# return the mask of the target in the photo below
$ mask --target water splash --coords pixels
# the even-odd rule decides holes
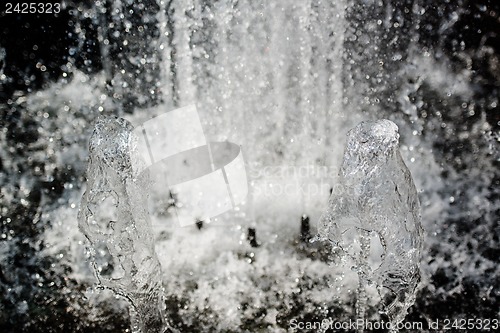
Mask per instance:
[[[110,289],[127,299],[132,306],[132,328],[139,332],[163,332],[166,328],[164,317],[164,306],[161,268],[154,249],[154,241],[147,209],[147,190],[149,179],[148,173],[134,174],[132,163],[139,159],[135,148],[132,125],[124,119],[102,117],[97,122],[90,140],[89,151],[89,162],[87,170],[87,189],[82,198],[78,219],[79,228],[89,241],[93,267],[100,287]],[[100,259],[104,257],[105,264],[100,265]]]
[[[488,154],[496,153],[493,136],[485,149],[482,132],[491,130],[483,116],[494,115],[499,98],[485,85],[492,83],[481,70],[498,59],[484,54],[490,49],[479,47],[473,59],[458,47],[471,48],[469,40],[451,36],[439,43],[454,45],[452,62],[441,47],[431,48],[425,34],[439,35],[467,10],[471,19],[475,7],[456,10],[457,5],[408,2],[339,1],[332,3],[313,0],[299,3],[287,1],[161,1],[157,19],[145,12],[156,8],[139,2],[116,12],[103,4],[117,6],[125,1],[95,1],[92,5],[103,10],[81,14],[102,23],[102,32],[96,32],[72,18],[70,23],[78,28],[79,57],[84,59],[88,45],[101,43],[103,53],[94,63],[103,63],[104,70],[95,74],[87,63],[81,67],[72,59],[61,68],[70,75],[56,84],[4,104],[9,125],[0,131],[2,180],[1,238],[16,240],[2,254],[3,272],[14,286],[2,285],[13,304],[29,304],[30,318],[13,315],[10,304],[1,310],[13,322],[46,328],[47,318],[36,304],[50,296],[45,286],[35,293],[39,282],[32,275],[48,279],[55,274],[38,256],[27,256],[36,264],[31,271],[12,259],[27,252],[24,245],[29,244],[38,252],[37,243],[63,245],[75,239],[67,237],[72,209],[63,206],[70,186],[79,191],[85,133],[98,107],[108,114],[120,108],[117,104],[132,105],[135,119],[150,118],[165,108],[141,109],[160,100],[149,92],[161,90],[161,102],[183,104],[195,96],[204,107],[211,140],[231,139],[242,143],[251,156],[247,159],[262,165],[299,165],[329,161],[337,164],[335,144],[348,127],[336,115],[345,110],[347,123],[357,123],[357,118],[388,117],[400,125],[402,152],[419,187],[426,229],[435,236],[428,238],[429,254],[422,267],[431,278],[419,298],[417,312],[432,319],[458,314],[497,315],[497,296],[492,288],[500,272],[496,260],[498,199],[498,169]],[[193,236],[162,236],[164,267],[176,260],[169,268],[169,294],[188,300],[186,307],[173,307],[183,322],[197,323],[193,330],[210,331],[216,322],[221,330],[241,331],[240,321],[253,323],[248,330],[253,332],[279,310],[281,320],[271,320],[273,330],[288,323],[283,319],[295,315],[293,310],[283,313],[283,305],[297,298],[300,309],[314,309],[313,304],[324,304],[327,297],[316,281],[312,292],[304,288],[296,295],[292,276],[304,281],[304,266],[321,281],[331,270],[318,261],[306,264],[289,255],[286,240],[295,237],[296,228],[282,227],[272,216],[271,209],[281,209],[278,215],[289,224],[305,212],[315,214],[313,203],[303,208],[287,197],[272,202],[262,195],[253,200],[262,204],[255,210],[267,219],[256,228],[262,245],[249,267],[240,266],[238,261],[215,261],[221,249],[239,250],[222,244],[220,235],[213,236],[218,246],[211,246],[209,230],[203,229],[203,243]],[[55,212],[42,200],[41,211],[51,230],[62,230],[62,234],[46,233],[42,243],[24,230],[43,230],[37,216],[40,181],[44,184],[42,199],[47,193],[58,200],[59,210]],[[79,321],[86,327],[97,321],[84,306],[78,316],[66,316],[66,306],[50,307],[59,326]],[[161,40],[146,39],[140,30],[146,17],[161,24]],[[59,249],[49,246],[56,263],[69,263],[73,271],[80,266],[80,256],[59,258]],[[240,302],[262,304],[269,316],[252,315]],[[156,59],[136,48],[138,41],[161,53]],[[237,278],[221,279],[221,267],[228,267]],[[370,243],[370,254],[383,245],[372,231],[374,245]],[[418,20],[419,5],[435,13]],[[74,288],[74,295],[59,294],[72,304],[79,294]],[[181,261],[171,250],[188,248]],[[101,275],[110,275],[112,265],[102,265]],[[489,11],[474,22],[491,22]],[[491,45],[488,29],[478,36]],[[71,281],[61,268],[58,274],[61,281]],[[30,73],[20,76],[25,83],[35,79]],[[5,66],[5,82],[14,82],[9,72]],[[349,308],[339,308],[339,316],[349,315]],[[193,279],[204,288],[189,288]],[[301,143],[319,142],[316,148]],[[468,66],[457,63],[456,58],[464,59]],[[19,279],[21,268],[28,278]],[[87,281],[78,276],[77,282],[84,285]],[[36,286],[28,291],[18,286]],[[57,186],[68,190],[58,194]],[[150,104],[140,101],[150,96]],[[469,18],[457,23],[470,24]],[[141,21],[129,18],[136,14]]]
[[[409,171],[403,161],[398,149],[399,140],[398,127],[388,119],[372,122],[362,122],[349,132],[343,162],[340,173],[340,183],[345,191],[332,193],[327,211],[320,217],[319,230],[319,239],[331,241],[342,255],[353,260],[359,279],[358,296],[356,308],[357,319],[364,319],[367,298],[366,285],[372,282],[376,284],[382,296],[388,301],[383,310],[394,325],[401,322],[415,299],[415,291],[420,279],[419,265],[423,234],[421,223],[419,202],[416,189]],[[379,261],[369,259],[378,249]]]

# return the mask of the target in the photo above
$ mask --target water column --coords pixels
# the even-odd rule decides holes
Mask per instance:
[[[87,187],[82,199],[78,216],[79,230],[87,237],[92,266],[98,282],[98,288],[106,288],[125,298],[131,305],[132,328],[134,332],[149,333],[163,333],[168,326],[165,320],[161,267],[154,248],[154,235],[151,225],[147,204],[150,183],[148,170],[143,171],[136,165],[144,165],[132,125],[124,119],[111,117],[107,118],[102,117],[97,121],[89,145],[89,162],[86,173]]]
[[[375,284],[382,299],[382,310],[394,326],[403,321],[409,308],[415,301],[417,287],[420,281],[420,257],[422,249],[423,236],[418,195],[412,177],[399,152],[399,128],[390,120],[379,120],[374,122],[362,122],[349,132],[340,174],[340,183],[345,189],[344,193],[333,192],[327,209],[320,219],[319,226],[319,239],[331,242],[344,264],[344,270],[354,269],[358,275],[359,285],[357,290],[356,311],[357,320],[364,321],[367,304],[367,287],[371,284]],[[358,327],[358,332],[363,332],[363,327]]]

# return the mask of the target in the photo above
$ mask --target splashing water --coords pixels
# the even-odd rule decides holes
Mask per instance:
[[[379,288],[386,288],[386,298],[390,299],[390,303],[383,308],[393,325],[399,323],[405,318],[407,310],[414,302],[416,288],[420,280],[419,264],[423,237],[418,196],[410,173],[403,161],[398,149],[399,140],[398,127],[388,119],[373,122],[362,122],[349,132],[340,175],[340,182],[345,191],[332,193],[327,211],[321,216],[319,228],[319,238],[330,241],[339,249],[341,254],[350,258],[355,262],[355,269],[359,278],[358,298],[356,308],[357,319],[365,319],[366,296],[366,283],[375,282]],[[381,246],[381,261],[379,267],[373,269],[373,263],[369,261],[371,247]]]
[[[131,124],[120,118],[101,118],[97,121],[89,146],[89,162],[87,172],[87,189],[83,196],[78,218],[79,228],[89,241],[91,246],[92,263],[100,288],[108,288],[127,299],[133,307],[132,327],[138,332],[163,332],[166,325],[164,319],[164,306],[160,265],[154,249],[154,242],[149,217],[147,211],[147,193],[148,175],[146,171],[138,175],[132,170],[132,159],[138,159],[134,145],[133,128]],[[99,256],[106,256],[111,263],[111,267],[99,267]]]
[[[228,331],[289,330],[290,319],[323,318],[334,312],[341,321],[351,316],[351,291],[357,288],[328,265],[328,255],[297,239],[298,221],[305,213],[314,221],[325,205],[326,194],[342,157],[341,143],[348,128],[362,120],[388,117],[399,126],[401,152],[415,180],[422,205],[422,220],[427,232],[421,290],[407,320],[429,321],[447,317],[495,317],[498,313],[498,254],[498,130],[497,57],[491,46],[495,38],[482,22],[498,21],[498,10],[483,10],[466,4],[413,1],[285,1],[241,0],[140,1],[106,0],[84,5],[82,1],[66,1],[71,34],[68,39],[74,44],[61,64],[50,51],[50,59],[32,61],[45,45],[0,43],[0,80],[9,91],[16,81],[25,86],[36,77],[29,72],[12,73],[14,59],[24,51],[38,74],[49,74],[52,62],[65,75],[38,91],[15,94],[0,106],[4,121],[0,135],[0,295],[0,331],[31,331],[35,327],[67,332],[106,322],[112,332],[128,326],[128,318],[110,296],[108,305],[93,307],[79,293],[94,281],[78,245],[83,236],[77,227],[76,212],[86,163],[88,132],[98,114],[124,115],[135,125],[165,110],[196,102],[208,140],[240,142],[251,171],[253,211],[240,212],[246,221],[228,218],[230,224],[252,224],[261,247],[245,250],[237,229],[172,230],[168,224],[168,202],[156,205],[151,216],[159,261],[169,275],[163,277],[168,316],[181,331]],[[127,147],[118,143],[129,140],[129,125],[112,120],[119,134],[103,135],[89,167],[89,191],[101,187],[101,202],[96,192],[85,194],[92,212],[82,226],[91,232],[94,264],[101,286],[120,292],[158,324],[163,309],[156,306],[160,286],[155,260],[143,262],[152,268],[140,269],[149,284],[132,282],[138,274],[129,268],[138,267],[143,256],[124,249],[118,256],[109,249],[124,239],[148,255],[153,250],[138,213],[146,190],[134,192],[133,172],[127,170]],[[333,226],[331,239],[344,250],[344,258],[356,268],[345,275],[361,274],[357,316],[380,320],[373,310],[378,300],[374,285],[379,285],[387,314],[402,318],[413,298],[410,268],[402,264],[400,271],[391,270],[400,258],[400,250],[412,247],[403,224],[387,224],[398,242],[374,219],[356,220],[376,200],[386,215],[398,215],[401,223],[405,205],[395,206],[388,195],[379,193],[385,186],[371,186],[375,179],[395,180],[381,175],[385,164],[365,157],[353,153],[349,163],[357,173],[340,177],[350,193],[333,195],[355,209],[348,212],[353,226],[336,239]],[[290,180],[272,173],[279,167],[283,174],[294,169],[299,183],[321,190],[285,193]],[[130,291],[135,284],[151,291],[151,303]],[[349,293],[346,301],[333,299],[327,281],[333,281],[339,293]],[[311,166],[326,173],[301,176],[302,166]],[[475,27],[472,37],[463,37],[460,26]],[[407,188],[396,184],[386,189],[396,196]],[[124,220],[142,233],[125,230],[120,237],[116,231],[127,227]],[[169,198],[164,192],[151,189],[150,197]],[[118,208],[135,213],[118,218]],[[88,54],[92,45],[99,45],[100,53]],[[61,305],[48,308],[46,299]],[[396,165],[397,151],[390,160]],[[15,329],[4,329],[5,321]],[[366,162],[366,169],[354,167]]]

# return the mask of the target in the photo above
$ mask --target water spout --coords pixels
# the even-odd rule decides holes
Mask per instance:
[[[147,171],[138,174],[134,172],[133,165],[137,165],[139,156],[135,150],[132,125],[122,118],[101,118],[97,121],[89,146],[89,162],[87,170],[87,189],[83,195],[78,216],[79,228],[89,241],[92,264],[99,288],[107,288],[124,297],[132,305],[132,326],[135,331],[145,333],[164,332],[167,326],[165,322],[161,268],[154,247],[154,240],[147,209],[147,200],[149,176]],[[106,257],[107,269],[104,270],[99,261],[99,257]]]
[[[367,299],[366,288],[369,283],[376,283],[385,302],[383,309],[394,326],[403,321],[410,306],[414,303],[416,289],[420,280],[420,270],[419,266],[423,234],[421,223],[419,202],[416,189],[410,173],[399,152],[399,140],[398,127],[392,122],[385,119],[374,122],[363,122],[349,132],[340,174],[340,181],[346,191],[342,193],[332,192],[327,210],[319,220],[319,238],[331,242],[345,258],[351,259],[359,280],[356,314],[358,320],[364,320]],[[372,252],[377,250],[371,247],[378,247],[378,257],[371,261]]]

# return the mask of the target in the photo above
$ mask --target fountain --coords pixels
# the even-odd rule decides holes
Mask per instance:
[[[165,332],[164,305],[161,268],[155,252],[153,235],[147,210],[148,180],[148,172],[139,173],[132,165],[145,164],[141,159],[136,147],[137,138],[133,137],[131,125],[123,119],[101,118],[97,122],[90,141],[89,154],[89,164],[87,170],[87,189],[83,195],[79,216],[79,228],[89,242],[93,268],[99,283],[98,288],[109,288],[129,301],[136,319],[131,321],[135,332]],[[107,277],[97,257],[98,252],[101,258],[105,258],[104,265],[112,267],[108,270],[111,275]]]
[[[404,163],[398,149],[399,140],[398,127],[392,122],[385,119],[375,122],[363,122],[349,132],[340,175],[340,183],[346,191],[342,193],[332,193],[327,211],[323,214],[320,220],[318,240],[326,240],[332,242],[334,249],[340,250],[341,255],[351,260],[359,280],[356,307],[357,320],[365,321],[366,296],[366,288],[369,283],[375,283],[380,290],[388,291],[390,302],[384,306],[383,312],[388,316],[393,328],[404,320],[408,309],[415,301],[416,289],[420,279],[420,262],[423,232],[421,224],[419,199],[410,172]],[[378,267],[372,268],[371,253],[375,244],[378,248]]]
[[[91,2],[67,0],[57,16],[2,15],[0,34],[0,170],[0,332],[78,331],[111,332],[130,330],[130,316],[135,330],[161,331],[168,325],[182,332],[263,331],[287,331],[306,326],[305,331],[318,331],[317,323],[324,321],[332,328],[357,318],[373,324],[387,318],[411,331],[418,323],[425,330],[439,319],[472,318],[494,319],[498,317],[498,202],[498,29],[498,8],[481,0],[434,4],[424,0],[384,1],[189,0],[102,0]],[[217,220],[178,227],[173,221],[178,202],[153,168],[149,182],[127,169],[131,155],[124,148],[132,130],[166,112],[196,103],[206,142],[232,142],[241,146],[249,180],[247,204],[217,216]],[[332,230],[332,242],[308,242],[317,231],[315,223],[327,207],[330,188],[333,204],[341,200],[367,199],[355,219],[335,222],[355,225],[339,239]],[[358,185],[369,179],[367,169],[348,177],[349,171],[370,154],[363,145],[389,153],[368,164],[381,165],[372,176],[396,181],[398,189],[387,194],[393,200],[398,192],[408,198],[403,205],[370,205],[371,194],[349,190],[375,188]],[[399,127],[399,149],[393,140],[372,146],[368,143],[393,138],[393,132],[358,139],[356,134],[368,132],[376,119],[387,119]],[[363,121],[366,127],[350,132],[348,143],[364,153],[341,168],[347,131]],[[416,207],[417,195],[421,205],[421,221],[426,237],[421,241]],[[408,231],[388,215],[407,215]],[[359,238],[363,246],[348,248],[348,237]],[[362,216],[379,216],[370,228]],[[421,253],[421,281],[417,289],[418,274],[417,259]],[[48,35],[54,36],[54,46],[41,45]],[[366,210],[398,206],[396,212]],[[76,211],[84,198],[79,220]],[[392,132],[392,124],[379,125]]]

